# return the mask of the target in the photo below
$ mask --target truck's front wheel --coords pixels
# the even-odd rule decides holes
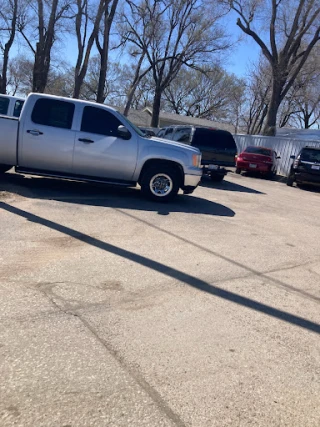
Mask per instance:
[[[13,167],[9,165],[0,164],[0,173],[4,173],[8,171]]]
[[[178,173],[174,168],[168,166],[162,165],[157,166],[153,166],[147,169],[143,174],[141,181],[141,191],[145,196],[154,200],[162,202],[172,200],[177,194],[179,190],[180,184],[180,177]]]

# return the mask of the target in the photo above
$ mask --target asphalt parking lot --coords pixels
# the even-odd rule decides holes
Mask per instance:
[[[163,205],[144,200],[137,189],[121,189],[7,174],[0,179],[0,299],[0,427],[167,426],[219,427],[268,426],[308,427],[320,425],[320,190],[289,188],[283,183],[230,174],[219,185],[207,180],[190,196],[179,196],[175,202]]]

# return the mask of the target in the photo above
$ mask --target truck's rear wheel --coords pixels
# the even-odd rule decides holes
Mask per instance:
[[[224,175],[222,174],[215,174],[213,171],[213,173],[211,172],[210,176],[212,181],[216,182],[220,182],[224,179]]]
[[[180,184],[180,177],[178,172],[172,167],[166,165],[162,165],[156,166],[156,165],[147,169],[143,174],[141,181],[141,191],[145,196],[154,200],[162,202],[172,200],[177,194],[179,190]]]
[[[9,165],[0,164],[0,173],[4,173],[8,171],[13,167]]]

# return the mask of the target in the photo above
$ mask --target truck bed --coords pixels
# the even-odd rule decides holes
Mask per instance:
[[[0,115],[0,164],[3,164],[15,166],[16,164],[16,154],[17,150],[16,149],[18,130],[18,126],[19,122],[18,118],[3,116],[5,115]]]

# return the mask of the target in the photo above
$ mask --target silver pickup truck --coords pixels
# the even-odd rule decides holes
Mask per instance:
[[[138,182],[143,193],[150,198],[161,201],[172,199],[178,192],[180,187],[186,194],[192,193],[199,183],[202,174],[201,163],[201,154],[198,149],[183,144],[154,137],[148,137],[119,112],[105,105],[73,99],[33,93],[27,97],[19,118],[0,116],[0,173],[4,173],[13,166],[18,173],[48,176],[85,181],[91,181],[124,186],[135,186]]]

